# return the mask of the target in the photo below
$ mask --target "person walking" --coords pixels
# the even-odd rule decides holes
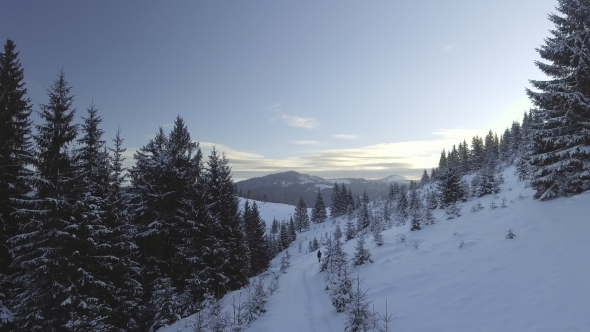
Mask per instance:
[[[320,250],[319,249],[317,253],[318,261],[319,263],[321,260],[321,258],[322,254]]]

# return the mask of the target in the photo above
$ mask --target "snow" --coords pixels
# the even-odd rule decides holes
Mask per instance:
[[[408,182],[408,178],[407,180],[405,177],[397,175],[392,175],[382,179],[382,181],[387,182]]]
[[[378,312],[383,315],[387,298],[389,312],[397,318],[390,323],[390,331],[520,331],[590,331],[590,291],[588,257],[590,246],[587,236],[590,232],[590,192],[570,198],[561,198],[545,202],[532,199],[534,191],[517,180],[513,166],[504,172],[505,181],[497,199],[489,195],[464,203],[461,217],[447,220],[442,210],[434,210],[436,224],[415,232],[409,231],[409,224],[383,231],[384,245],[378,248],[371,235],[366,238],[366,246],[371,252],[374,262],[359,266],[358,274],[364,281],[364,289]],[[289,249],[292,255],[290,268],[280,277],[278,290],[268,298],[267,310],[247,331],[298,331],[343,331],[345,315],[336,313],[325,290],[324,275],[320,273],[315,253],[306,254],[307,241],[333,230],[333,221],[326,221],[299,235]],[[259,202],[260,213],[269,225],[268,218],[287,219],[294,209],[289,205]],[[190,332],[190,317],[159,331],[163,332]],[[352,258],[357,239],[345,243],[344,249]],[[270,271],[278,271],[281,255],[273,260]],[[472,206],[480,202],[485,209],[470,213]],[[513,239],[505,239],[510,227],[517,236]],[[297,246],[302,240],[304,253],[297,253]],[[399,239],[402,234],[407,235],[407,243],[402,243]],[[228,307],[231,302],[231,293],[224,302]],[[493,200],[499,208],[493,209],[489,206]],[[500,207],[505,197],[507,207]]]
[[[0,326],[1,328],[3,324],[13,322],[14,318],[14,317],[13,313],[4,306],[2,301],[0,301]]]
[[[320,188],[320,190],[323,189],[333,188],[334,187],[329,185],[323,184],[315,184],[315,187]]]

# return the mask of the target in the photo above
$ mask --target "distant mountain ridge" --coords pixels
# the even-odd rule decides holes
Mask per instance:
[[[295,205],[301,196],[310,208],[315,200],[317,190],[320,189],[324,202],[328,207],[331,203],[331,196],[334,183],[344,184],[346,188],[351,190],[354,196],[362,195],[363,191],[367,191],[371,199],[385,195],[391,183],[395,182],[404,183],[409,183],[409,180],[399,175],[392,175],[382,179],[374,180],[369,180],[361,178],[348,178],[326,179],[313,175],[303,174],[293,171],[287,171],[249,179],[237,182],[236,184],[239,195],[243,197],[272,202],[290,204]]]

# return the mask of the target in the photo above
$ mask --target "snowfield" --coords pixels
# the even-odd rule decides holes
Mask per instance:
[[[389,312],[397,318],[390,323],[390,331],[433,331],[506,332],[545,331],[549,332],[590,331],[590,215],[590,193],[543,202],[532,199],[533,191],[516,180],[512,166],[504,172],[505,181],[497,199],[490,195],[463,203],[461,218],[447,220],[442,210],[435,210],[436,224],[411,233],[408,224],[383,231],[384,245],[378,248],[370,235],[366,243],[375,261],[357,269],[377,313],[384,314],[386,298]],[[340,222],[343,229],[345,220],[340,219],[311,226],[311,230],[300,234],[290,247],[291,267],[280,277],[278,290],[269,297],[265,313],[251,325],[248,331],[273,332],[343,331],[345,315],[336,313],[325,290],[324,275],[320,273],[316,253],[306,253],[308,241],[333,230],[335,222]],[[269,226],[273,218],[288,220],[295,207],[282,204],[258,203],[261,215]],[[162,328],[159,332],[190,332],[194,317],[188,317],[168,327]],[[355,239],[344,244],[349,259],[354,256]],[[269,273],[278,273],[281,255],[273,260]],[[233,292],[224,298],[227,311],[230,307]],[[484,208],[476,212],[469,211],[478,201]],[[506,239],[510,227],[517,237]],[[406,244],[399,241],[402,234],[407,236]],[[296,251],[302,241],[303,252]],[[490,207],[492,199],[498,208]],[[506,207],[502,207],[504,197]]]

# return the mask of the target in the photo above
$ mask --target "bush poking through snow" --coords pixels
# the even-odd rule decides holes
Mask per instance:
[[[493,209],[494,209],[498,208],[497,204],[493,201],[495,200],[492,200],[490,204],[490,208]]]
[[[414,248],[417,249],[419,248],[419,245],[416,240],[414,243]]]
[[[399,239],[400,239],[401,242],[405,244],[407,240],[407,238],[405,234],[401,234]]]
[[[291,256],[288,250],[286,250],[284,255],[281,260],[280,272],[285,273],[286,273],[287,268],[291,267],[290,266],[290,258]]]
[[[465,244],[463,240],[462,240],[460,244],[459,243],[459,248],[462,248]]]
[[[513,233],[511,228],[510,228],[508,233],[506,237],[508,239],[512,239],[517,236]]]
[[[507,206],[506,201],[508,200],[504,197],[502,198],[502,202],[501,206],[502,208],[506,208]]]
[[[254,279],[254,280],[252,285],[247,288],[249,297],[245,305],[245,322],[249,324],[258,318],[261,314],[266,312],[265,305],[267,301],[267,295],[264,289],[264,277],[258,277]]]
[[[274,294],[274,292],[278,289],[279,283],[279,274],[277,274],[273,272],[273,276],[268,288],[268,291],[270,295]]]

